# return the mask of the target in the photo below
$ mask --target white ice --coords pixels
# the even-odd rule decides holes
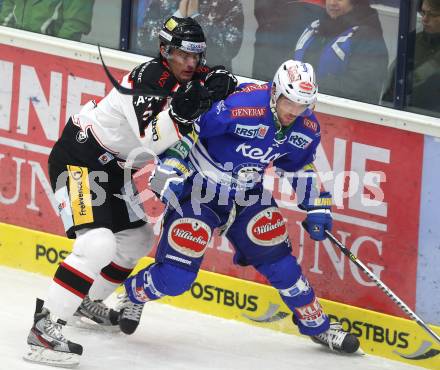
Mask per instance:
[[[194,370],[223,369],[256,370],[261,369],[312,370],[317,369],[334,370],[389,370],[418,369],[416,367],[369,355],[342,355],[334,353],[314,343],[307,338],[302,338],[252,326],[246,324],[197,313],[154,302],[148,303],[144,310],[141,324],[135,334],[129,336],[119,333],[113,333],[68,327],[64,331],[67,338],[83,345],[84,351],[79,370],[108,370],[189,369]],[[51,367],[29,363],[21,360],[26,348],[26,338],[32,323],[36,297],[45,297],[50,279],[43,276],[0,266],[0,290],[2,297],[0,308],[0,370],[55,369]]]

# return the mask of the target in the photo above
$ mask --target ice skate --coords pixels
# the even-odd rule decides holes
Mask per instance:
[[[119,312],[107,307],[102,300],[91,300],[87,294],[75,313],[73,318],[68,323],[73,326],[89,329],[99,329],[111,331],[119,331]]]
[[[350,333],[343,330],[342,325],[338,322],[332,322],[329,329],[323,333],[315,336],[311,336],[311,339],[315,342],[330,348],[332,350],[348,354],[356,352],[359,349],[360,343],[357,337]]]
[[[49,310],[43,307],[44,301],[37,298],[36,304],[36,308],[34,316],[34,324],[31,329],[27,339],[29,350],[23,357],[26,361],[59,367],[72,368],[78,366],[83,350],[81,345],[69,341],[62,335],[62,327],[66,323],[61,320],[54,321],[50,314]]]
[[[120,330],[124,333],[129,335],[135,332],[140,322],[141,317],[144,304],[136,304],[131,302],[127,294],[124,294],[119,297],[121,300],[120,305],[117,307],[120,309],[119,324]]]

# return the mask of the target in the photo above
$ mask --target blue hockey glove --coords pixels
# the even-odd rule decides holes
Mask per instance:
[[[321,241],[327,238],[325,230],[332,231],[332,220],[331,211],[332,197],[329,192],[321,192],[320,196],[316,198],[313,205],[303,206],[304,209],[307,210],[307,215],[305,220],[302,224],[304,228],[309,234],[312,239],[317,241]]]
[[[193,171],[189,164],[183,159],[168,157],[159,162],[149,180],[151,190],[157,195],[160,200],[166,204],[170,203],[174,208],[178,203],[178,199],[182,194],[185,180],[191,175]]]

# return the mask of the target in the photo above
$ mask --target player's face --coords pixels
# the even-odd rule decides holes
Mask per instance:
[[[303,114],[308,107],[309,106],[293,102],[281,95],[278,99],[276,105],[276,109],[278,118],[282,126],[285,127],[289,126],[295,119],[297,117]]]
[[[353,9],[353,4],[352,6],[351,0],[326,0],[326,10],[329,16],[334,19],[344,15],[348,13]]]
[[[434,10],[429,3],[430,2],[425,0],[422,4],[420,13],[422,17],[423,30],[427,33],[433,34],[436,33],[440,33],[440,10]]]
[[[200,60],[200,54],[186,52],[182,50],[171,48],[170,56],[167,60],[171,71],[176,78],[180,82],[186,82],[190,81],[193,77],[195,71]]]

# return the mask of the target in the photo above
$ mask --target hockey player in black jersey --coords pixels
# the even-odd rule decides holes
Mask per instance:
[[[120,312],[108,308],[103,302],[129,275],[141,257],[146,255],[152,247],[153,234],[151,226],[145,221],[142,206],[135,198],[126,194],[126,189],[134,187],[131,178],[136,169],[140,168],[154,155],[159,155],[185,137],[191,137],[194,129],[193,121],[210,108],[213,101],[221,100],[235,89],[236,78],[222,67],[210,68],[204,65],[205,37],[199,24],[192,19],[171,17],[165,23],[160,33],[160,53],[158,57],[140,65],[124,77],[121,84],[127,88],[148,88],[158,91],[158,97],[121,95],[115,88],[98,103],[90,102],[77,114],[70,118],[60,138],[55,144],[49,156],[49,176],[67,236],[75,239],[72,252],[59,266],[51,283],[46,300],[37,299],[34,322],[27,339],[29,349],[24,358],[28,361],[63,367],[78,366],[83,347],[66,339],[61,328],[72,315],[89,318],[98,324],[117,327],[121,323],[138,323],[141,312],[127,302]],[[140,152],[128,170],[131,175],[127,185],[127,162],[134,150]]]

